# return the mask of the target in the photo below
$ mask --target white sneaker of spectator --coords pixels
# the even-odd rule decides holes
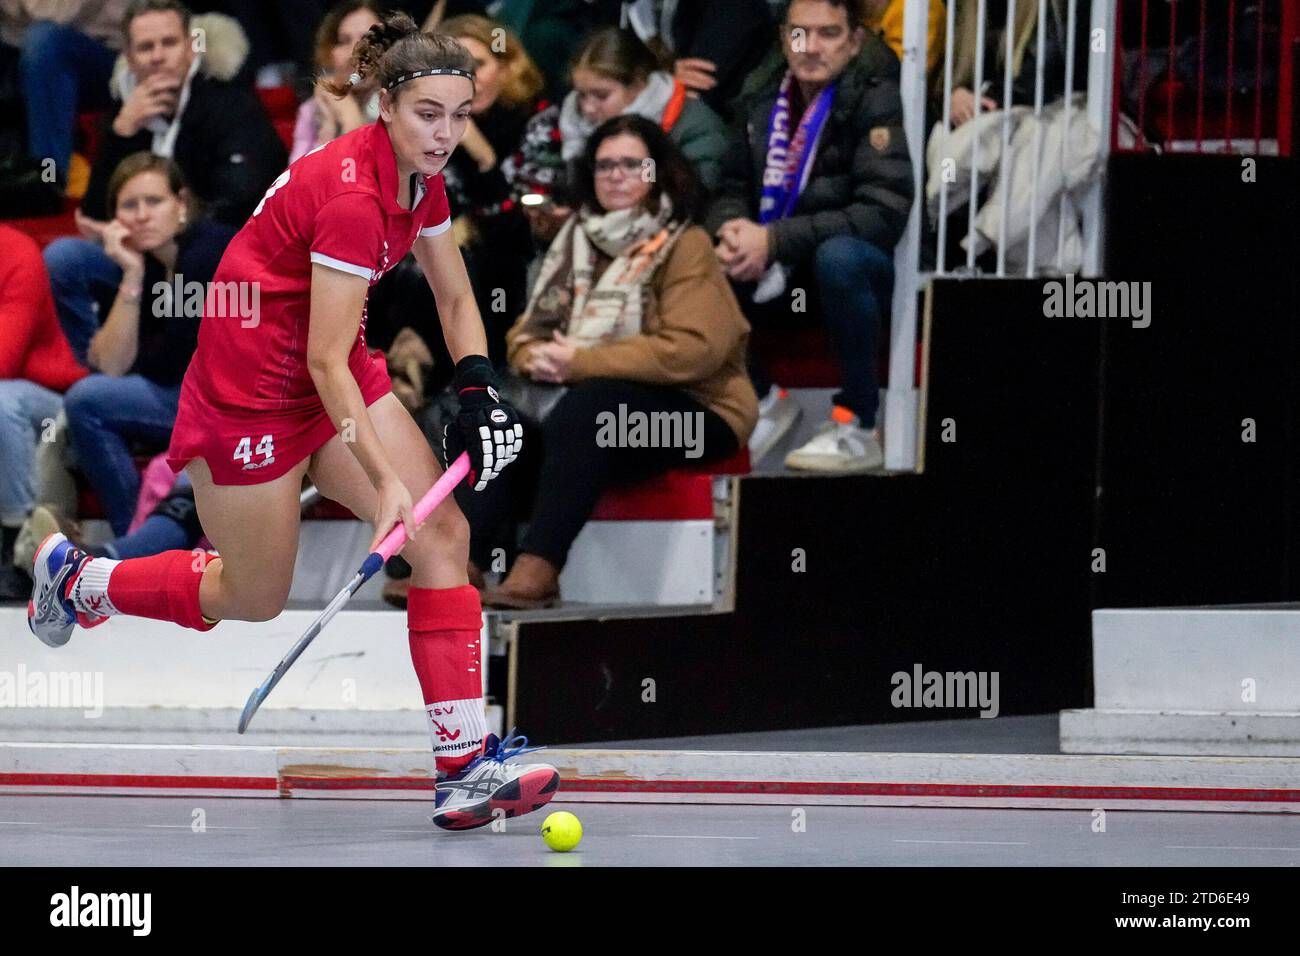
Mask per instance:
[[[748,443],[752,465],[757,465],[795,425],[802,413],[801,407],[788,391],[772,384],[767,394],[759,401],[759,417]]]
[[[789,454],[785,460],[786,468],[827,473],[857,473],[878,470],[883,464],[883,449],[874,431],[862,427],[858,417],[845,408],[837,406],[833,409],[831,420],[823,425],[809,442]]]

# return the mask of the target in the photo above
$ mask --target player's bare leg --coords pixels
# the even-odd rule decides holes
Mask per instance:
[[[203,528],[222,557],[213,557],[203,551],[173,550],[146,557],[124,560],[91,557],[58,533],[49,535],[39,548],[33,569],[34,587],[28,610],[29,627],[43,643],[57,647],[67,643],[76,624],[93,628],[117,613],[169,621],[198,630],[209,630],[219,619],[267,620],[281,613],[289,592],[298,543],[298,489],[307,465],[306,460],[280,478],[261,485],[222,487],[213,484],[206,462],[196,458],[188,467]]]
[[[308,463],[307,459],[275,480],[258,485],[222,486],[214,484],[206,462],[197,458],[186,467],[193,484],[200,523],[220,557],[213,557],[205,569],[200,590],[200,602],[204,616],[212,620],[267,621],[277,616],[283,609],[290,591],[298,547],[300,523],[299,494]]]
[[[402,552],[403,557],[412,565],[412,587],[443,589],[460,587],[468,583],[467,571],[469,540],[469,528],[453,497],[449,496],[428,518]],[[367,411],[399,476],[416,501],[422,496],[442,474],[442,469],[423,434],[397,398],[390,393],[373,403]],[[372,521],[377,505],[377,495],[370,480],[343,439],[336,435],[312,456],[308,474],[322,495],[342,504],[363,520]]]
[[[508,758],[527,752],[526,740],[518,747],[486,733],[480,657],[481,607],[477,590],[467,583],[469,527],[453,498],[448,496],[401,551],[413,570],[407,610],[411,656],[421,686],[439,775],[434,822],[447,829],[468,829],[490,823],[496,810],[512,817],[544,806],[558,788],[558,773],[548,765],[505,763]],[[414,499],[420,498],[443,472],[422,432],[395,396],[388,394],[371,405],[368,413],[388,456]],[[334,437],[312,457],[309,474],[322,494],[345,505],[363,519],[372,520],[377,507],[377,494],[364,470],[339,435]]]

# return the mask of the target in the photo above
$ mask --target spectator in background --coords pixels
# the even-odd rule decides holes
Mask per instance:
[[[109,81],[121,42],[121,24],[127,0],[0,0],[0,6],[11,8],[21,35],[21,84],[27,124],[29,155],[39,160],[53,159],[60,188],[68,185],[77,115],[80,110],[102,110],[110,106]],[[84,161],[80,188],[84,188]]]
[[[30,594],[31,582],[13,566],[13,550],[17,532],[35,504],[34,473],[37,442],[50,429],[62,406],[62,393],[88,373],[76,361],[58,325],[47,275],[36,243],[26,235],[0,223],[0,357],[0,600],[23,599]]]
[[[230,18],[212,14],[191,25],[190,11],[178,0],[131,0],[124,22],[125,53],[115,72],[114,87],[120,103],[107,119],[82,210],[83,217],[101,222],[112,215],[106,197],[108,180],[119,163],[130,154],[143,150],[177,160],[193,192],[215,219],[241,227],[272,181],[286,165],[287,153],[251,87],[230,83],[246,57],[247,43],[238,25]],[[94,236],[102,226],[78,221],[84,232]]]
[[[204,43],[193,43],[188,9],[174,0],[132,0],[122,26],[126,43],[125,62],[119,62],[117,82],[124,99],[107,119],[85,199],[76,219],[85,239],[63,238],[52,243],[43,251],[61,321],[79,361],[85,362],[89,336],[100,323],[100,308],[111,301],[122,276],[121,266],[104,250],[103,236],[113,209],[107,198],[108,181],[121,161],[138,150],[176,161],[192,191],[211,217],[236,227],[242,225],[276,175],[284,168],[287,153],[252,90],[232,85],[216,76],[233,75],[243,57],[244,40],[230,19],[211,15],[193,23]]]
[[[120,284],[101,329],[86,321],[68,334],[74,348],[82,340],[89,365],[95,372],[68,390],[65,405],[74,457],[100,499],[115,536],[127,533],[135,508],[140,483],[132,457],[133,442],[156,451],[166,448],[174,422],[182,379],[197,344],[203,297],[234,231],[229,225],[195,217],[178,163],[143,151],[123,160],[108,184],[108,199],[117,216],[104,226],[104,251],[118,269]],[[250,292],[236,291],[239,303],[256,305]]]
[[[482,492],[456,495],[471,525],[471,563],[484,568],[492,548],[508,540],[516,506],[532,512],[519,556],[500,587],[484,593],[483,604],[498,607],[546,607],[559,597],[558,579],[571,545],[610,483],[645,479],[687,462],[705,462],[729,456],[746,440],[755,420],[757,399],[743,369],[748,326],[712,252],[708,234],[690,222],[698,206],[699,186],[693,170],[657,124],[634,114],[610,119],[591,134],[574,171],[576,210],[549,248],[527,309],[509,333],[509,360],[521,415],[532,417],[519,464]],[[675,447],[652,447],[602,438],[602,419],[662,412],[684,424]],[[652,163],[656,177],[640,175]]]
[[[793,290],[806,290],[810,310],[827,324],[843,380],[831,419],[811,442],[787,456],[787,467],[830,472],[861,471],[879,467],[884,457],[874,427],[878,404],[877,365],[880,330],[893,285],[892,250],[907,223],[913,192],[912,171],[902,124],[898,60],[880,39],[865,32],[861,0],[792,0],[780,31],[781,44],[748,79],[740,98],[720,188],[705,222],[719,240],[716,252],[755,327],[790,320]],[[755,367],[760,393],[766,391],[759,433],[749,447],[757,461],[795,421],[798,406]]]
[[[378,92],[372,81],[366,81],[343,98],[335,97],[318,85],[311,96],[299,108],[289,162],[293,162],[311,150],[378,118]],[[337,84],[345,84],[351,72],[350,62],[353,46],[373,25],[380,22],[380,7],[377,0],[345,0],[332,6],[319,25],[316,36],[315,61],[317,68]]]
[[[698,99],[687,96],[687,87],[660,68],[654,55],[631,31],[610,28],[596,32],[583,47],[572,72],[574,89],[564,100],[559,117],[562,156],[569,161],[584,153],[587,138],[596,126],[622,113],[641,115],[661,126],[694,167],[706,191],[712,191],[718,183],[721,157],[726,145],[726,127],[715,112]]]
[[[535,234],[553,236],[570,212],[565,196],[568,177],[566,165],[584,151],[586,138],[596,126],[618,115],[635,113],[660,124],[694,167],[707,192],[719,182],[721,157],[727,142],[727,130],[720,118],[699,99],[687,96],[687,88],[661,69],[653,53],[629,30],[606,28],[594,33],[581,50],[573,68],[574,90],[559,104],[544,109],[530,120],[519,149],[504,166],[505,175],[521,190],[554,197],[555,203],[530,211]]]
[[[684,3],[673,0],[637,0],[622,3],[622,26],[632,29],[656,54],[678,81],[721,116],[730,120],[730,103],[740,91],[745,77],[762,60],[775,38],[774,26],[766,0],[711,0],[707,3]]]
[[[955,13],[953,83],[951,118],[955,128],[973,118],[976,98],[974,89],[977,56],[978,6],[975,0],[954,0],[958,5]],[[986,0],[981,112],[998,110],[1003,96],[1006,46],[1007,0]],[[1012,105],[1033,105],[1035,98],[1038,3],[1017,3],[1013,32]],[[1068,13],[1066,0],[1047,0],[1048,17],[1045,23],[1044,103],[1049,104],[1061,97],[1064,91]],[[1087,31],[1090,20],[1090,3],[1082,0],[1076,9],[1075,91],[1086,90],[1088,49]],[[940,70],[935,77],[936,100],[941,114],[943,74]]]
[[[439,30],[460,41],[476,60],[475,96],[471,106],[472,117],[463,142],[463,157],[458,153],[445,176],[450,198],[468,203],[477,201],[474,193],[490,187],[490,195],[482,197],[495,202],[509,197],[508,184],[500,170],[501,162],[519,145],[526,123],[537,110],[543,87],[541,72],[516,35],[488,18],[475,15],[463,15],[444,21]]]
[[[1074,99],[1068,134],[1064,105],[1068,9],[1066,0],[1049,0],[1044,5],[1042,66],[1044,107],[1040,115],[1034,113],[1038,50],[1039,4],[1017,4],[1012,28],[1011,103],[1005,104],[1007,0],[986,0],[985,42],[982,61],[978,54],[978,3],[957,1],[954,47],[953,87],[950,106],[951,130],[942,125],[942,74],[936,78],[935,121],[927,143],[927,223],[937,224],[942,193],[949,191],[946,262],[964,260],[973,252],[977,269],[1003,264],[1011,275],[1029,268],[1029,231],[1036,221],[1035,267],[1070,273],[1082,269],[1084,245],[1078,199],[1087,183],[1101,173],[1098,134],[1088,126],[1083,92],[1087,86],[1089,3],[1083,0],[1076,11]],[[980,172],[973,225],[969,202],[974,143],[980,142]],[[983,63],[976,118],[976,67]],[[1003,125],[1008,131],[1008,147],[1002,150]],[[996,245],[1005,238],[1001,257]],[[1004,194],[1009,194],[1003,218]]]

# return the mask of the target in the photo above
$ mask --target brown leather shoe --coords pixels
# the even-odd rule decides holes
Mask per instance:
[[[84,550],[85,544],[80,526],[76,521],[65,516],[59,509],[49,505],[37,505],[19,530],[14,547],[13,564],[27,572],[31,569],[41,542],[51,533],[62,532],[75,547]]]
[[[482,600],[484,606],[498,608],[524,610],[551,607],[559,601],[559,569],[545,559],[532,554],[520,553],[512,569],[500,586],[485,591]]]

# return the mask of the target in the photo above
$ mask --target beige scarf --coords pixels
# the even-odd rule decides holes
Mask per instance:
[[[531,298],[523,316],[520,341],[551,339],[557,330],[566,335],[577,348],[585,348],[641,334],[649,280],[669,254],[687,224],[672,221],[672,207],[667,195],[660,196],[658,213],[652,213],[643,206],[601,214],[581,212],[568,219],[546,252]],[[612,260],[596,278],[597,268],[604,259]]]

